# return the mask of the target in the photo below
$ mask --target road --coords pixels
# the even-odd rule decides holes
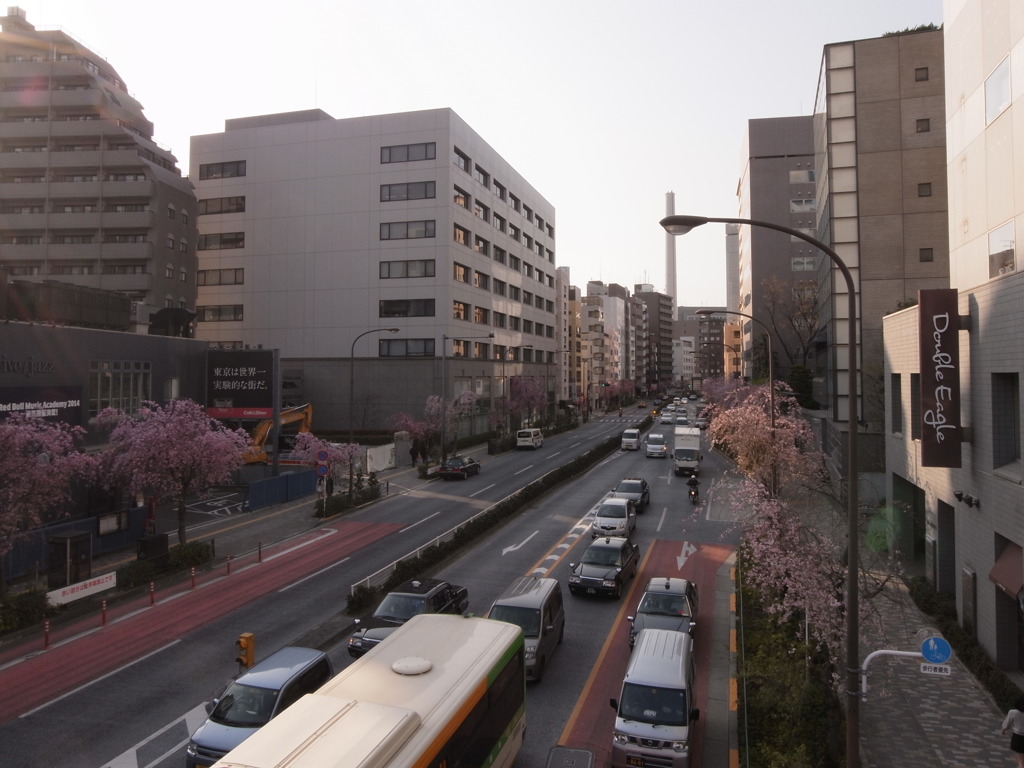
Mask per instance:
[[[208,573],[197,587],[141,603],[113,623],[65,638],[46,651],[15,660],[0,658],[0,739],[5,745],[4,764],[127,768],[181,766],[184,741],[205,715],[201,702],[217,695],[234,673],[234,640],[243,630],[256,633],[258,658],[307,637],[329,622],[340,622],[349,585],[625,427],[625,418],[593,422],[576,431],[549,439],[542,449],[485,458],[482,475],[463,482],[415,481],[372,506],[264,550],[262,561],[240,558],[230,573]],[[528,734],[518,766],[543,766],[552,745],[563,744],[593,750],[601,763],[609,748],[612,712],[607,699],[616,696],[628,654],[625,617],[637,605],[639,588],[653,575],[682,575],[704,586],[697,628],[698,669],[713,647],[702,641],[711,625],[715,576],[733,549],[735,536],[725,486],[710,487],[727,466],[721,458],[708,452],[704,465],[706,503],[695,509],[687,503],[682,480],[672,475],[671,463],[631,451],[614,453],[581,478],[558,488],[437,574],[469,588],[472,613],[483,614],[512,578],[528,573],[549,573],[564,584],[569,563],[589,539],[587,515],[623,476],[645,476],[652,485],[652,504],[639,520],[636,538],[644,554],[640,572],[621,601],[567,597],[566,637],[543,682],[528,689]],[[338,669],[350,662],[342,640],[328,649]],[[695,754],[699,756],[705,718],[698,722]],[[707,685],[698,683],[698,706],[707,695]]]

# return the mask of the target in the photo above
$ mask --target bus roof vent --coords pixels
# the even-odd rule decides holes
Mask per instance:
[[[429,671],[432,667],[432,663],[425,657],[406,657],[396,660],[392,665],[392,670],[398,674],[411,676],[423,674]]]

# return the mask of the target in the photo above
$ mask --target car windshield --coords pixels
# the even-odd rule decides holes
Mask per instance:
[[[540,629],[540,610],[517,606],[495,605],[489,613],[488,618],[517,625],[522,629],[525,637],[530,638],[538,637]]]
[[[616,489],[616,493],[633,494],[640,494],[642,491],[642,484],[637,481],[622,481]]]
[[[648,445],[664,445],[664,437],[661,435],[650,435],[648,438]]]
[[[582,563],[591,565],[616,566],[621,565],[619,549],[605,546],[589,547],[584,554]]]
[[[260,727],[270,720],[278,694],[277,690],[255,687],[235,682],[221,696],[209,719],[217,724],[239,727]]]
[[[628,683],[623,686],[618,715],[625,720],[635,720],[658,725],[684,725],[688,722],[686,695],[685,690],[646,686]]]
[[[626,518],[626,507],[622,504],[602,504],[597,513],[596,517],[603,518],[622,519]]]
[[[425,600],[421,597],[411,595],[389,594],[384,599],[374,613],[375,617],[398,622],[403,622],[415,615],[421,614],[426,612]]]
[[[681,595],[648,592],[644,596],[638,608],[638,613],[673,616],[689,616],[689,611],[686,602]]]

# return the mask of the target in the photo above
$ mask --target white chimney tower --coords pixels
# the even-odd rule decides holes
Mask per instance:
[[[677,287],[676,264],[676,251],[675,249],[676,237],[666,231],[666,294],[673,298],[673,319],[675,316],[675,311],[678,305],[676,298]],[[674,196],[674,192],[670,191],[666,193],[666,216],[670,216],[675,215]]]

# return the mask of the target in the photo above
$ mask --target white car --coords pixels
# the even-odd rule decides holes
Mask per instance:
[[[668,445],[664,435],[659,433],[652,433],[647,436],[645,454],[647,458],[666,458],[668,454]]]
[[[608,498],[601,502],[595,513],[591,528],[592,539],[601,536],[608,536],[629,538],[636,526],[636,509],[632,500],[623,498]]]

